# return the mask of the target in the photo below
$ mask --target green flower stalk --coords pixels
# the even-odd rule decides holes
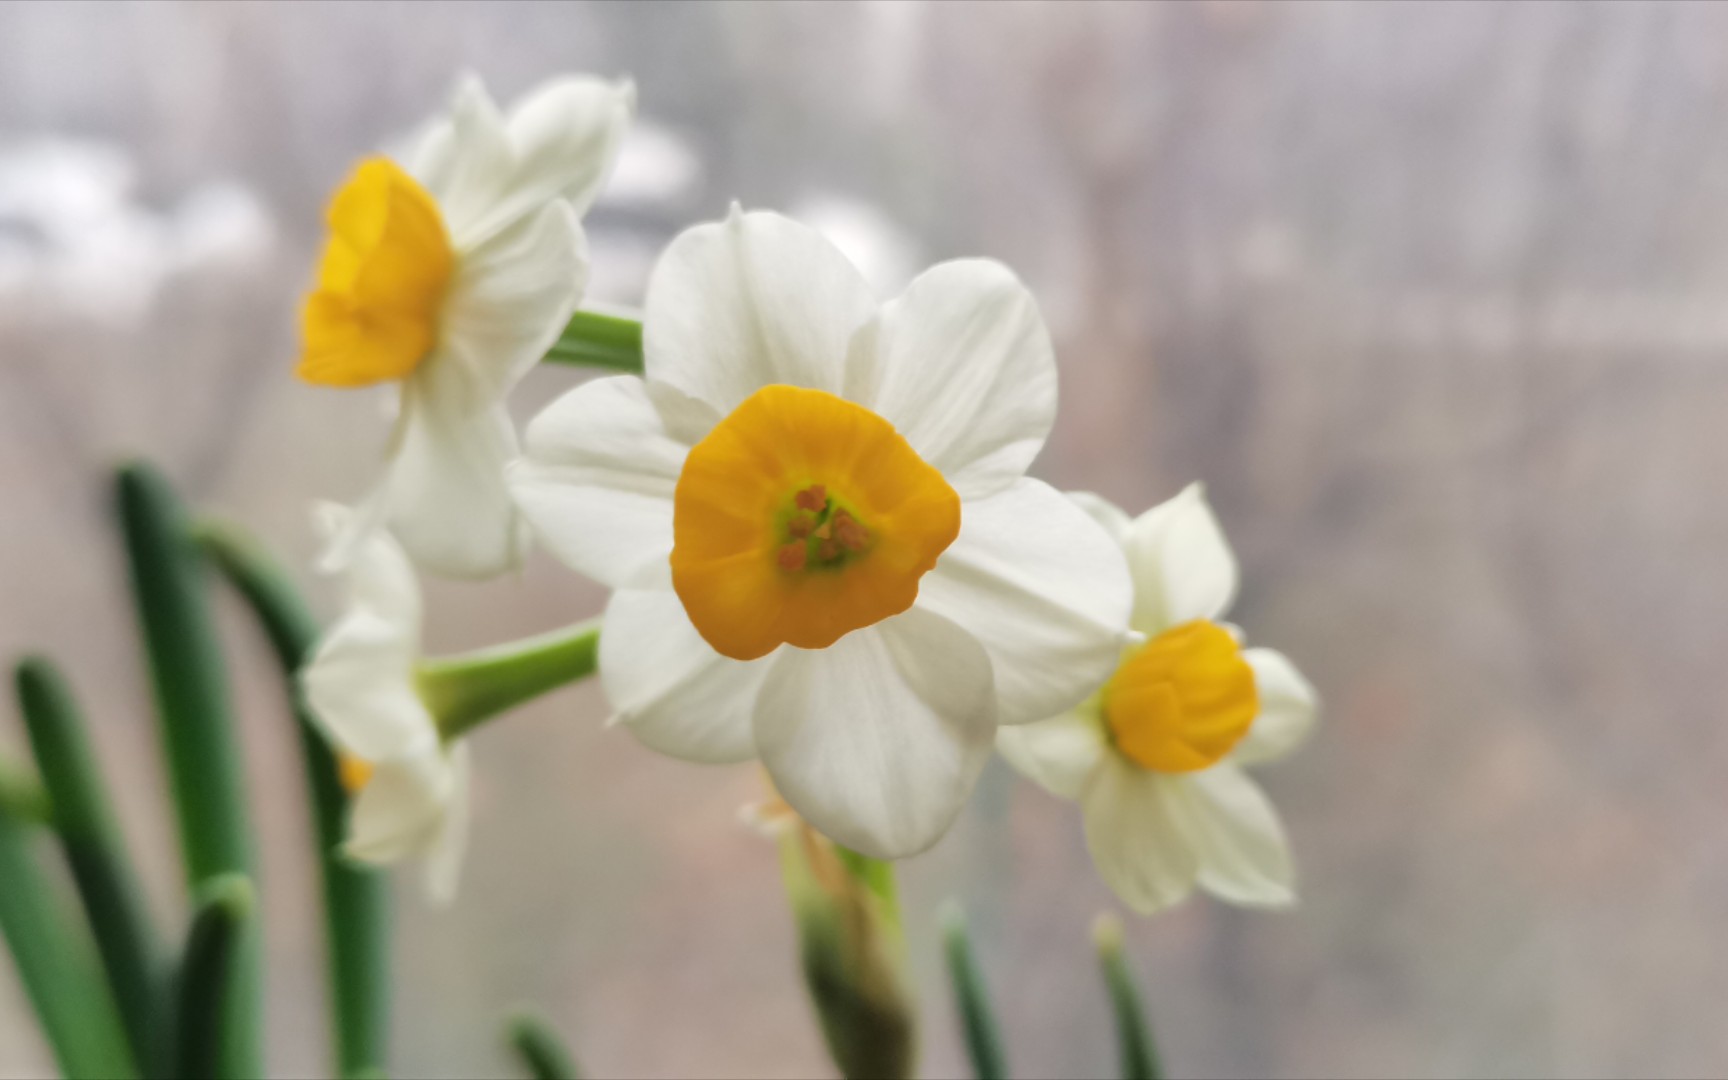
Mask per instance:
[[[1127,965],[1123,950],[1123,930],[1119,920],[1108,914],[1098,916],[1093,928],[1093,938],[1117,1028],[1121,1074],[1124,1080],[1162,1080],[1163,1074],[1157,1050],[1134,979]]]
[[[1001,1038],[981,972],[974,956],[963,913],[957,904],[949,907],[943,918],[945,955],[970,1058],[978,1080],[1005,1080],[1008,1072]]]
[[[777,810],[767,824],[778,836],[783,878],[796,923],[802,972],[828,1048],[842,1075],[852,1080],[893,1080],[912,1076],[917,1059],[916,1009],[904,969],[905,948],[892,863],[864,857],[832,843],[788,810]]]
[[[541,1018],[531,1013],[522,1012],[511,1019],[506,1034],[508,1043],[534,1080],[581,1080],[581,1072],[573,1056],[555,1030]]]

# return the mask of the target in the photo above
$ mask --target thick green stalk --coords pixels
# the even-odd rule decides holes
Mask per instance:
[[[65,682],[50,662],[27,658],[16,670],[17,694],[44,784],[55,811],[53,818],[136,1061],[146,1076],[167,1076],[159,1034],[162,1028],[163,955],[77,707]]]
[[[515,706],[597,671],[600,623],[597,618],[540,636],[458,656],[423,662],[418,670],[419,692],[438,722],[446,740],[456,739],[491,718]]]
[[[227,873],[208,880],[200,890],[177,979],[175,1014],[174,1076],[181,1080],[215,1080],[233,1075],[224,1068],[229,1042],[224,1033],[230,985],[239,973],[253,920],[254,892],[246,876]]]
[[[962,1022],[969,1055],[978,1080],[1004,1080],[1008,1075],[1003,1045],[981,972],[974,957],[963,912],[954,904],[944,915],[944,939],[947,964]]]
[[[317,727],[300,692],[297,673],[317,642],[319,626],[291,582],[259,544],[232,526],[208,522],[198,529],[198,539],[207,555],[248,602],[277,654],[296,721],[321,873],[326,922],[326,943],[336,1063],[341,1076],[358,1076],[381,1071],[387,1059],[390,1000],[389,967],[389,897],[387,876],[343,858],[341,851],[349,799],[339,780],[336,758]]]
[[[137,463],[119,470],[118,505],[140,624],[149,658],[162,737],[169,768],[188,885],[194,893],[207,880],[228,873],[252,874],[254,859],[241,767],[220,648],[208,603],[202,561],[190,537],[181,504],[163,477],[148,465]],[[225,1071],[234,1077],[262,1076],[262,941],[254,929],[241,944],[223,1021]]]
[[[1143,1004],[1123,953],[1123,932],[1120,922],[1112,916],[1100,915],[1094,924],[1093,933],[1096,948],[1113,1011],[1117,1031],[1122,1075],[1125,1080],[1162,1080],[1163,1075],[1153,1035],[1145,1018]]]
[[[575,313],[560,337],[551,347],[544,358],[544,362],[596,366],[622,372],[639,373],[643,371],[642,325],[638,319],[588,310],[582,310]]]
[[[137,1075],[112,998],[103,980],[82,927],[66,917],[68,902],[54,890],[32,848],[31,825],[0,812],[0,933],[8,943],[20,981],[63,1074],[72,1080],[109,1080]]]
[[[51,821],[51,806],[45,788],[33,772],[9,755],[0,754],[0,812],[21,823],[46,824]]]
[[[534,1080],[581,1080],[581,1072],[573,1056],[555,1030],[540,1018],[530,1013],[521,1013],[511,1019],[507,1032],[508,1042]]]

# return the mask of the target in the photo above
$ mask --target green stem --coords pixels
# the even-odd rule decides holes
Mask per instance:
[[[539,1017],[529,1013],[522,1013],[512,1018],[507,1032],[508,1041],[534,1080],[580,1080],[581,1072],[573,1056],[555,1030]]]
[[[250,605],[277,655],[297,727],[322,880],[331,1005],[339,1076],[358,1076],[381,1071],[387,1058],[390,1001],[388,880],[384,874],[359,865],[341,856],[349,799],[339,780],[336,760],[299,692],[297,672],[316,644],[320,628],[294,587],[271,558],[253,539],[231,525],[206,522],[196,532],[203,550]]]
[[[1123,950],[1123,932],[1120,922],[1111,915],[1100,915],[1094,925],[1093,936],[1116,1023],[1123,1080],[1161,1080],[1163,1075],[1155,1042],[1135,983],[1127,965]]]
[[[247,878],[237,874],[225,874],[209,880],[199,892],[198,902],[189,931],[178,978],[175,1029],[174,1076],[183,1080],[212,1080],[235,1075],[223,1068],[228,1042],[224,1034],[229,988],[242,963],[253,915],[254,892]]]
[[[0,812],[0,934],[8,943],[20,981],[63,1074],[72,1080],[104,1080],[137,1075],[115,1007],[81,927],[65,917],[68,902],[55,892],[31,846],[30,825]]]
[[[420,695],[438,721],[445,740],[454,741],[487,720],[515,706],[594,673],[597,669],[600,623],[597,618],[539,636],[471,653],[421,663],[418,673]]]
[[[0,754],[0,813],[20,822],[41,825],[50,823],[52,814],[50,801],[42,783],[28,768],[8,755]]]
[[[641,373],[643,369],[642,324],[638,319],[591,310],[581,310],[574,314],[559,338],[551,347],[544,358],[544,362],[596,366],[629,373]]]
[[[140,624],[149,658],[161,732],[169,768],[189,889],[194,893],[209,879],[232,872],[251,876],[254,858],[238,748],[230,711],[226,675],[205,588],[204,567],[188,531],[182,506],[165,479],[150,466],[138,462],[119,470],[118,504]],[[262,941],[254,929],[241,944],[224,1017],[226,1073],[239,1076],[262,1076]]]
[[[983,978],[973,953],[963,912],[957,905],[952,905],[944,915],[945,955],[958,1009],[961,1015],[967,1047],[977,1080],[1005,1080],[1008,1074],[1002,1042]]]
[[[147,1076],[167,1075],[157,1035],[160,1031],[164,957],[77,708],[68,688],[56,669],[44,659],[26,659],[16,670],[17,695],[46,789],[55,811],[54,820],[136,1061]]]

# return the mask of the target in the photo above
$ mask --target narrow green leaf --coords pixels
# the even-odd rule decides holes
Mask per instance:
[[[1094,924],[1093,937],[1113,1011],[1117,1031],[1122,1075],[1125,1080],[1162,1080],[1163,1075],[1151,1029],[1145,1018],[1143,1004],[1123,953],[1123,932],[1120,922],[1113,916],[1106,914],[1098,917]]]
[[[230,1041],[225,1032],[232,982],[240,975],[253,921],[254,893],[248,878],[239,874],[225,874],[211,879],[200,889],[176,983],[174,1065],[173,1075],[181,1080],[214,1080],[236,1076],[226,1066]]]
[[[55,812],[53,818],[136,1061],[146,1076],[166,1076],[166,1064],[158,1037],[162,1027],[163,954],[78,711],[68,687],[53,665],[42,659],[25,659],[16,670],[17,694],[41,774]]]
[[[957,905],[951,905],[944,914],[944,939],[947,964],[962,1022],[969,1055],[977,1080],[1005,1080],[1008,1074],[1002,1042],[984,982],[974,957],[963,912]]]
[[[194,893],[204,881],[228,873],[252,874],[254,859],[238,749],[230,711],[226,675],[206,593],[202,561],[190,538],[182,506],[162,475],[139,462],[118,471],[117,500],[139,620],[148,656],[176,811],[188,886]],[[224,1017],[225,1072],[238,1076],[262,1076],[262,942],[254,929],[241,944]]]
[[[575,313],[560,337],[551,347],[544,358],[545,362],[593,366],[631,373],[643,372],[642,325],[638,319],[581,309]]]
[[[8,944],[21,983],[63,1074],[73,1080],[108,1080],[137,1076],[113,1000],[101,977],[91,945],[81,926],[65,916],[70,903],[52,887],[33,848],[32,825],[0,812],[0,932]]]
[[[349,799],[339,780],[336,758],[318,730],[300,692],[296,673],[318,640],[319,626],[291,582],[259,544],[233,526],[206,522],[196,531],[203,550],[252,607],[276,654],[296,719],[322,878],[331,1008],[338,1073],[344,1076],[380,1075],[387,1057],[390,999],[389,968],[389,897],[387,876],[343,858],[341,851]]]
[[[581,1072],[574,1058],[560,1037],[552,1027],[534,1014],[523,1012],[512,1018],[507,1029],[508,1042],[533,1080],[581,1080]]]
[[[418,691],[437,720],[446,740],[454,740],[489,719],[517,705],[597,672],[600,620],[594,619],[535,637],[461,655],[423,662],[418,669]]]

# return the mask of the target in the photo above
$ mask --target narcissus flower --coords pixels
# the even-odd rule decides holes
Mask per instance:
[[[644,324],[645,376],[597,379],[565,395],[529,425],[524,460],[511,468],[512,491],[543,542],[568,564],[614,588],[601,641],[601,678],[620,720],[650,747],[694,761],[728,762],[760,757],[785,800],[835,841],[874,857],[904,857],[934,844],[952,821],[987,758],[997,724],[1027,723],[1074,705],[1106,677],[1125,640],[1130,591],[1124,559],[1106,532],[1058,492],[1023,475],[1048,434],[1056,408],[1056,369],[1048,335],[1031,294],[1004,266],[984,260],[949,261],[924,273],[896,300],[879,306],[856,268],[821,235],[782,216],[735,211],[727,221],[692,228],[673,241],[650,279]]]
[[[998,747],[1019,770],[1055,794],[1081,802],[1089,848],[1100,873],[1126,904],[1148,914],[1184,899],[1197,884],[1220,898],[1241,904],[1277,906],[1294,902],[1293,869],[1284,832],[1267,798],[1241,768],[1281,758],[1306,737],[1317,715],[1315,691],[1284,656],[1266,648],[1241,649],[1238,630],[1219,621],[1237,592],[1238,565],[1198,484],[1133,520],[1107,501],[1088,493],[1072,496],[1110,530],[1127,553],[1134,584],[1133,628],[1146,638],[1126,650],[1113,677],[1079,707],[1047,721],[1001,731]]]
[[[327,211],[331,233],[303,317],[304,353],[297,372],[309,382],[340,388],[391,382],[400,386],[398,419],[388,447],[384,477],[332,551],[336,565],[351,555],[366,533],[386,523],[421,568],[451,577],[488,577],[508,569],[520,558],[524,534],[502,481],[504,465],[518,453],[515,433],[503,405],[506,394],[559,336],[581,297],[587,276],[586,242],[578,220],[603,183],[633,109],[633,88],[583,77],[551,82],[524,98],[508,116],[501,115],[477,79],[461,85],[450,114],[429,129],[405,166],[382,156],[364,160],[336,192]]]
[[[348,598],[345,611],[326,632],[300,679],[313,715],[338,752],[342,779],[354,797],[345,852],[358,860],[381,864],[424,857],[428,892],[441,903],[453,897],[468,827],[468,761],[465,746],[445,744],[436,721],[418,691],[417,672],[420,659],[421,597],[413,567],[395,541],[382,531],[369,535],[356,550],[347,570]],[[346,508],[323,507],[319,516],[327,534],[352,526]]]

